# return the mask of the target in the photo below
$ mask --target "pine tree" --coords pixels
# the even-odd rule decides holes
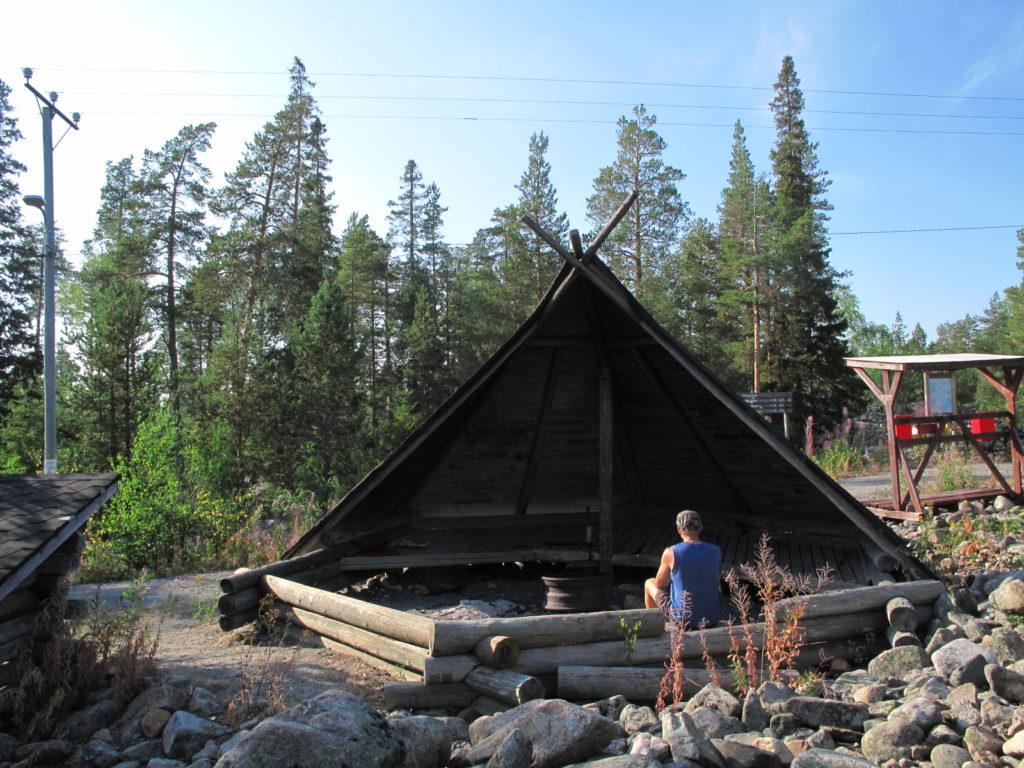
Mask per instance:
[[[640,300],[646,300],[656,317],[666,314],[658,311],[657,302],[662,295],[661,282],[664,262],[675,249],[681,231],[689,218],[689,209],[675,185],[685,177],[681,171],[664,163],[661,156],[668,145],[654,129],[657,119],[642,106],[633,108],[633,119],[621,117],[618,122],[618,152],[614,163],[600,171],[594,182],[594,193],[587,201],[588,215],[597,229],[604,226],[627,196],[635,190],[640,194],[624,221],[602,247],[602,253],[607,263]]]
[[[775,279],[770,250],[764,244],[770,228],[771,191],[767,179],[756,172],[748,150],[742,125],[737,120],[734,129],[728,186],[722,191],[719,207],[719,239],[722,263],[721,272],[726,283],[721,296],[721,313],[733,327],[738,340],[729,343],[733,355],[732,368],[743,377],[742,388],[760,393],[766,339],[773,335],[772,315]]]
[[[11,399],[18,387],[24,385],[41,370],[41,359],[38,341],[33,331],[33,308],[37,303],[34,298],[40,284],[38,273],[39,255],[32,247],[30,235],[21,218],[21,204],[17,179],[25,167],[10,154],[12,146],[22,138],[8,100],[11,88],[0,80],[0,420],[7,413]]]
[[[774,191],[770,245],[777,272],[777,300],[773,315],[773,335],[767,343],[765,382],[772,390],[794,392],[794,412],[800,421],[813,414],[817,425],[827,427],[837,422],[843,406],[859,403],[864,396],[863,388],[844,364],[846,324],[837,306],[837,274],[830,264],[826,227],[829,205],[824,196],[830,181],[818,165],[815,143],[810,140],[802,116],[804,101],[791,56],[784,59],[771,104],[776,126],[776,142],[771,152]]]
[[[169,386],[172,410],[177,408],[178,358],[177,335],[178,331],[177,286],[178,275],[183,265],[194,259],[208,235],[205,223],[205,207],[210,171],[199,161],[199,155],[210,148],[210,141],[216,126],[213,122],[184,127],[158,151],[145,150],[140,181],[144,204],[141,214],[147,226],[154,272],[162,273],[164,288],[159,307],[164,323],[163,339],[167,354]]]

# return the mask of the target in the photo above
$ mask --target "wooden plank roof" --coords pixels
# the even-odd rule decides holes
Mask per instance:
[[[937,354],[907,355],[845,358],[846,365],[855,368],[882,370],[917,371],[950,371],[977,368],[1024,367],[1024,356],[975,353],[948,353]]]
[[[287,556],[300,555],[344,538],[344,530],[367,530],[391,520],[408,517],[585,513],[599,508],[598,382],[603,369],[609,372],[614,393],[614,470],[616,503],[664,511],[665,526],[671,530],[674,511],[686,506],[698,509],[717,527],[744,535],[764,530],[776,538],[791,533],[819,536],[888,555],[916,578],[928,577],[928,571],[907,552],[900,539],[754,411],[651,317],[599,259],[587,264],[566,263],[532,315],[479,370],[300,539]]]
[[[66,540],[79,530],[97,509],[117,492],[118,473],[100,474],[52,474],[44,475],[0,474],[0,601],[11,592]]]

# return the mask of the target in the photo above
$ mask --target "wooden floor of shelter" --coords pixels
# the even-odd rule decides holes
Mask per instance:
[[[421,567],[509,562],[597,562],[599,555],[597,521],[575,520],[544,521],[537,516],[507,525],[492,518],[418,520],[402,535],[374,551],[344,558],[341,563],[342,570],[384,569],[398,567]],[[869,584],[871,569],[859,549],[802,540],[793,538],[771,540],[775,561],[796,576],[812,576],[827,564],[833,570],[833,581],[851,584]],[[664,548],[680,541],[671,526],[663,520],[640,518],[618,526],[615,531],[613,564],[656,570]],[[761,537],[760,532],[747,534],[718,531],[710,527],[705,529],[702,538],[722,548],[723,572],[755,561]],[[588,544],[588,526],[592,543]]]

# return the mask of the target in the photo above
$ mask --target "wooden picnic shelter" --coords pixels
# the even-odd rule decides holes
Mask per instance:
[[[952,503],[963,500],[988,498],[1001,494],[1020,500],[1022,491],[1022,464],[1024,457],[1018,433],[1015,399],[1024,371],[1024,356],[969,353],[846,358],[846,364],[854,370],[881,402],[885,411],[891,482],[890,498],[865,503],[871,510],[880,516],[912,519],[922,514],[926,504]],[[933,412],[920,415],[901,415],[895,413],[897,395],[908,374],[933,375],[974,369],[1005,398],[1006,410],[956,413],[955,400],[944,408],[927,408]],[[978,488],[934,494],[923,494],[918,486],[937,448],[956,444],[968,446],[987,468],[995,485]],[[1011,469],[1007,479],[985,447],[997,440],[1006,440],[1010,449]],[[925,446],[914,467],[907,450]],[[879,371],[881,380],[877,383],[868,371]]]

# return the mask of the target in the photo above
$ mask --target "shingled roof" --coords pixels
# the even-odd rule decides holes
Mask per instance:
[[[81,528],[100,507],[116,493],[120,475],[113,473],[100,474],[52,474],[46,475],[0,474],[0,601],[12,592],[48,557]]]

